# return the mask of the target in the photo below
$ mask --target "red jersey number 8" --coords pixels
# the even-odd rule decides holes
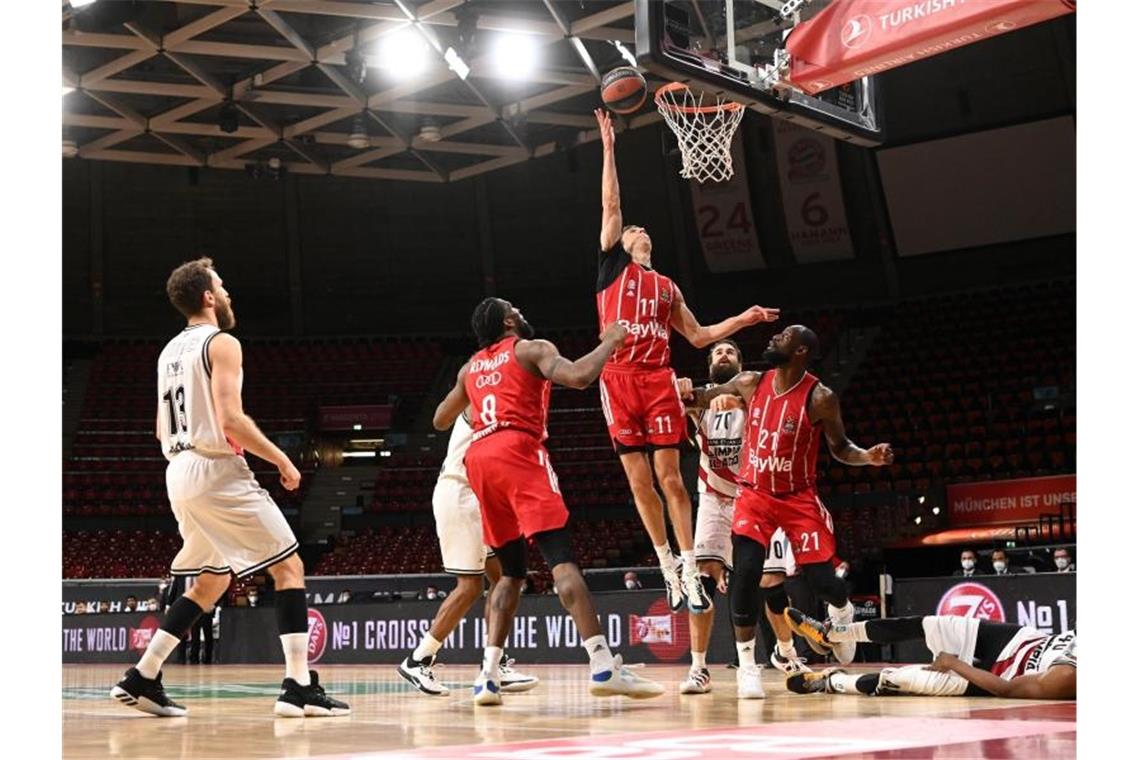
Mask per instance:
[[[483,398],[481,408],[480,419],[484,426],[489,427],[495,425],[497,421],[496,414],[496,399],[493,394],[489,394]]]

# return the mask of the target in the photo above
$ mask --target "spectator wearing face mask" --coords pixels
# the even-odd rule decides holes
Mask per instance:
[[[258,599],[259,595],[256,587],[253,587],[248,591],[247,596],[248,601],[251,608],[258,606]]]
[[[630,571],[625,573],[624,578],[624,585],[626,589],[631,590],[641,589],[642,585],[635,571]]]
[[[1076,572],[1075,563],[1072,559],[1067,549],[1063,548],[1058,548],[1054,551],[1053,558],[1057,572]]]
[[[419,599],[432,601],[445,599],[447,595],[446,592],[440,590],[434,585],[428,585],[425,590],[418,597]]]
[[[146,607],[147,611],[155,612],[159,612],[159,602],[157,598],[153,597],[146,601]]]
[[[1009,575],[1022,573],[1021,569],[1014,566],[1010,565],[1005,551],[1001,549],[995,549],[992,554],[991,561],[994,575]]]
[[[953,573],[953,577],[971,577],[976,574],[977,554],[971,549],[962,550],[960,557],[961,568]]]

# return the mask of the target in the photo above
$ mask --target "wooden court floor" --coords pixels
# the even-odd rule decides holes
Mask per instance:
[[[646,666],[644,674],[668,684],[669,692],[654,700],[598,699],[587,695],[585,666],[516,666],[544,680],[537,688],[525,694],[507,695],[501,708],[475,708],[468,687],[477,670],[474,666],[444,666],[436,673],[453,690],[449,697],[424,696],[398,677],[393,666],[324,666],[319,671],[326,690],[350,703],[353,715],[335,719],[277,719],[271,711],[282,675],[280,666],[168,666],[163,677],[170,696],[190,709],[186,718],[158,719],[121,706],[106,696],[124,666],[67,665],[63,667],[63,757],[68,758],[226,758],[344,758],[390,760],[397,758],[538,758],[682,760],[686,758],[777,758],[841,757],[849,760],[879,758],[1072,758],[1076,751],[1076,703],[1033,702],[979,698],[868,698],[828,695],[794,695],[785,690],[781,673],[764,670],[765,701],[737,701],[734,671],[712,666],[714,692],[682,697],[676,690],[687,669],[683,666]]]

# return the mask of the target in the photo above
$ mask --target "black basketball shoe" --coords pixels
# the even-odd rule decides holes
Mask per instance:
[[[145,678],[136,668],[132,666],[110,691],[110,696],[120,703],[146,713],[161,717],[181,717],[187,715],[187,709],[170,700],[167,696],[161,681],[162,677],[161,671],[154,679]]]
[[[309,670],[310,685],[302,686],[291,678],[283,679],[280,695],[275,704],[274,711],[276,716],[293,718],[308,717],[328,717],[349,715],[351,711],[349,706],[345,703],[329,697],[320,685],[316,671]]]

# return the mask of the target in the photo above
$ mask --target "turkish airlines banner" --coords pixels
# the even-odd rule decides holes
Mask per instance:
[[[795,257],[801,264],[854,257],[837,167],[834,141],[830,137],[786,121],[772,120],[786,226]]]
[[[1057,513],[1062,504],[1076,505],[1076,475],[1060,475],[1024,479],[954,484],[946,486],[947,502],[949,509],[949,524],[954,526],[1024,522],[1036,522],[1040,514]]]
[[[793,30],[787,40],[786,47],[791,56],[790,81],[806,93],[814,94],[851,81],[904,65],[1075,11],[1077,0],[839,0]]]
[[[710,272],[718,273],[766,268],[766,264],[761,252],[753,221],[746,166],[740,137],[735,137],[731,149],[734,171],[733,177],[725,182],[690,182],[698,236]]]

